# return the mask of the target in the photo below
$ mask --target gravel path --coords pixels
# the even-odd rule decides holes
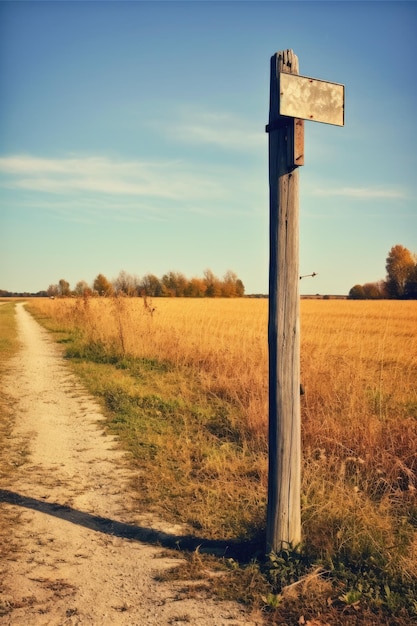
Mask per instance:
[[[13,359],[2,384],[6,407],[13,413],[14,428],[8,450],[2,451],[2,464],[13,464],[13,471],[6,472],[1,487],[0,542],[7,543],[6,557],[0,564],[0,625],[73,625],[77,624],[146,626],[176,624],[219,626],[255,625],[262,623],[246,616],[236,603],[216,603],[200,594],[187,599],[181,591],[182,584],[157,582],[155,576],[179,563],[174,554],[145,541],[159,531],[176,535],[179,529],[135,513],[133,496],[129,492],[130,471],[123,453],[118,450],[114,439],[104,434],[100,409],[69,370],[58,347],[20,303],[16,307],[20,339],[23,347]]]

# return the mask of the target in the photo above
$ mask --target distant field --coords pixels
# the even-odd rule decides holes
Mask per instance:
[[[262,299],[156,299],[152,302],[126,298],[112,299],[30,300],[30,308],[68,344],[68,352],[92,390],[103,397],[108,408],[125,415],[123,427],[117,426],[140,463],[162,469],[153,487],[158,499],[165,498],[165,514],[185,520],[209,537],[250,536],[263,531],[267,478],[268,353],[267,338],[267,301]],[[302,399],[303,473],[302,500],[303,538],[307,552],[335,567],[340,559],[359,575],[363,568],[379,570],[375,587],[383,589],[388,578],[396,589],[417,576],[417,306],[416,302],[325,300],[302,300],[301,305],[301,380],[306,391]],[[154,402],[148,421],[149,429],[137,422]],[[128,408],[122,408],[122,397],[134,398]],[[359,596],[372,593],[363,581]],[[176,491],[171,484],[175,482],[182,486]]]

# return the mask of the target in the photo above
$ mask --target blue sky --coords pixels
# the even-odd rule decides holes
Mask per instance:
[[[378,280],[385,277],[385,259],[391,246],[401,244],[417,253],[417,180],[416,137],[417,87],[415,63],[417,56],[417,2],[304,2],[220,1],[202,2],[0,1],[0,289],[36,292],[65,277],[73,288],[80,279],[91,283],[99,272],[113,280],[122,269],[134,275],[180,271],[188,277],[201,276],[207,267],[220,277],[231,268],[242,280],[248,293],[268,292],[268,150],[265,126],[268,120],[270,56],[290,47],[299,58],[300,74],[346,85],[345,127],[305,122],[305,165],[300,168],[300,274],[319,273],[300,282],[301,293],[344,294],[355,284]]]

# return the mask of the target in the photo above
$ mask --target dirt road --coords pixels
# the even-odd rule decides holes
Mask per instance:
[[[0,491],[1,517],[0,541],[7,543],[6,557],[0,564],[0,623],[10,625],[73,625],[77,624],[146,626],[176,624],[219,626],[246,625],[258,623],[247,617],[237,604],[217,603],[200,595],[190,599],[181,594],[181,584],[156,582],[157,574],[177,564],[174,554],[153,545],[156,532],[161,530],[168,536],[182,531],[135,512],[133,496],[129,493],[130,471],[125,458],[112,438],[104,434],[99,407],[68,369],[60,350],[20,303],[16,310],[22,348],[13,360],[2,384],[8,410],[12,412],[14,426],[8,449],[2,452],[2,462],[10,471],[4,472]]]

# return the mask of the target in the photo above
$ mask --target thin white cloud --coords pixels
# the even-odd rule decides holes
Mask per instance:
[[[340,188],[317,188],[312,191],[312,195],[316,196],[327,197],[335,196],[342,197],[347,197],[359,199],[391,199],[395,200],[402,199],[406,199],[407,195],[405,191],[395,188],[373,187],[344,187]]]
[[[86,222],[109,219],[120,221],[159,220],[172,219],[173,214],[179,217],[190,213],[211,216],[251,213],[251,206],[256,205],[258,190],[252,177],[242,178],[241,170],[232,166],[214,165],[197,166],[183,161],[157,161],[119,160],[114,158],[91,156],[75,156],[53,159],[29,155],[13,155],[0,158],[0,187],[8,190],[8,202],[16,207],[44,209],[58,218]]]
[[[102,157],[76,157],[57,159],[49,159],[24,155],[0,158],[0,173],[8,176],[2,183],[2,187],[17,188],[38,192],[60,194],[68,194],[79,192],[103,195],[130,196],[178,200],[187,200],[205,197],[215,198],[222,195],[224,191],[220,181],[209,175],[203,175],[185,163],[177,161],[148,162],[142,161],[120,161]]]
[[[172,119],[169,124],[163,127],[164,133],[177,141],[195,144],[215,146],[224,150],[237,151],[251,151],[265,148],[266,138],[263,128],[256,129],[250,121],[229,113],[206,112],[189,108],[179,112],[177,119]],[[160,121],[157,126],[161,128]]]
[[[8,208],[12,210],[22,209],[26,210],[41,211],[54,219],[84,223],[95,223],[99,221],[126,222],[140,222],[147,221],[162,222],[167,220],[167,211],[153,203],[134,198],[129,200],[125,198],[121,201],[117,198],[109,197],[85,197],[84,195],[56,197],[35,194],[25,199],[15,198],[7,202]]]

